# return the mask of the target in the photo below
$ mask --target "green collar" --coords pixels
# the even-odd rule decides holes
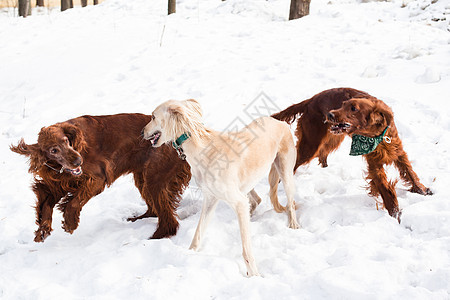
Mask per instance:
[[[191,135],[190,133],[184,133],[178,138],[174,141],[172,143],[173,148],[176,150],[180,159],[184,160],[186,159],[186,155],[182,152],[184,152],[181,146]]]
[[[361,135],[353,135],[352,137],[352,141],[350,153],[351,156],[355,156],[364,155],[368,154],[374,151],[381,142],[385,139],[387,143],[391,142],[390,138],[384,136],[389,126],[382,132],[382,134],[381,135],[374,137],[368,137]]]
[[[192,135],[189,133],[185,133],[180,136],[180,137],[175,140],[177,141],[172,142],[173,147],[176,149],[182,148],[181,147],[181,145]]]

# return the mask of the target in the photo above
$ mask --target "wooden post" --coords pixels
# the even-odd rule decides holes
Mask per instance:
[[[176,0],[168,0],[168,13],[169,15],[176,12]]]
[[[18,6],[19,16],[26,17],[29,15],[31,15],[31,5],[30,0],[19,0],[18,2]]]
[[[61,11],[64,11],[70,8],[70,0],[61,0]]]
[[[290,9],[289,20],[297,19],[305,16],[309,14],[311,0],[291,0]]]

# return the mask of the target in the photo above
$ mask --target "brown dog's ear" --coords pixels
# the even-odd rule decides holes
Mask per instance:
[[[23,137],[19,142],[17,146],[11,145],[10,146],[10,150],[19,154],[27,156],[30,156],[40,151],[38,144],[35,144],[29,145],[25,143]]]
[[[63,123],[62,126],[64,133],[68,138],[72,146],[76,151],[80,152],[85,148],[86,144],[83,133],[79,128],[78,126],[71,124],[67,123]]]
[[[44,154],[41,150],[38,144],[34,144],[30,145],[26,144],[22,138],[19,142],[17,146],[10,145],[10,150],[19,154],[24,155],[29,157],[29,172],[35,174],[41,166],[45,163],[46,159]]]
[[[379,100],[378,99],[376,105],[371,115],[371,123],[374,124],[378,124],[388,126],[392,123],[393,119],[393,113],[391,109],[383,102]]]

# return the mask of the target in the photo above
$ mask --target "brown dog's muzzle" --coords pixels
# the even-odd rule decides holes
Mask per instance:
[[[327,113],[326,118],[326,122],[331,123],[330,131],[334,134],[342,134],[347,132],[348,130],[352,125],[352,124],[345,122],[343,122],[337,114],[336,111],[331,111]]]

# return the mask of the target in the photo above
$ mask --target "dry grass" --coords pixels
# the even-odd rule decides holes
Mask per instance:
[[[13,7],[17,7],[17,0],[0,0],[0,8]],[[61,5],[61,1],[59,0],[44,0],[44,6],[47,7],[60,7]],[[81,5],[80,0],[73,0],[74,4],[74,6],[79,6]],[[36,2],[35,0],[31,0],[32,7],[36,7]],[[93,4],[93,0],[88,0],[88,5],[92,5]],[[105,0],[99,0],[99,3],[103,2]]]

